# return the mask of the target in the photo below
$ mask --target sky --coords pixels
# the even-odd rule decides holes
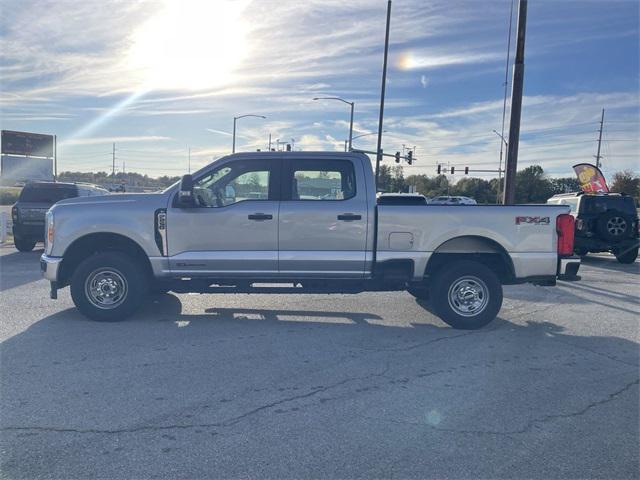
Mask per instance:
[[[157,176],[186,174],[190,148],[192,172],[231,151],[233,117],[247,114],[264,115],[266,119],[247,117],[237,121],[237,150],[267,149],[268,137],[293,144],[294,150],[343,150],[349,127],[349,106],[336,100],[313,101],[313,97],[336,96],[355,102],[354,136],[377,131],[386,11],[386,0],[192,0],[160,1],[0,0],[0,128],[54,134],[58,137],[58,171],[111,171],[113,142],[116,146],[116,168]],[[415,165],[405,166],[404,173],[436,175],[436,164],[497,171],[502,140],[493,130],[501,133],[509,19],[512,0],[393,0],[383,139],[383,151],[390,153],[415,146]],[[572,176],[572,164],[594,161],[601,110],[605,109],[602,162],[606,177],[621,169],[640,171],[640,105],[639,46],[640,0],[529,0],[525,57],[525,73],[519,168],[538,163],[551,177]],[[375,150],[375,134],[353,140],[355,149]],[[516,31],[517,4],[515,0],[512,37]],[[504,134],[508,136],[509,106]],[[497,175],[476,173],[485,178]]]

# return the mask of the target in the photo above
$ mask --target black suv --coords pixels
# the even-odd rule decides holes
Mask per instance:
[[[552,196],[546,203],[570,206],[572,215],[576,218],[574,250],[577,255],[583,256],[591,252],[612,252],[620,263],[629,264],[634,262],[638,256],[639,236],[639,222],[637,209],[633,197],[623,194],[610,193],[606,194],[593,194],[571,193]]]
[[[17,202],[12,207],[12,216],[14,243],[18,250],[24,252],[31,251],[38,241],[44,241],[45,219],[46,212],[52,205],[61,200],[75,197],[104,195],[109,193],[106,189],[90,184],[51,182],[33,182],[25,185],[21,192]]]

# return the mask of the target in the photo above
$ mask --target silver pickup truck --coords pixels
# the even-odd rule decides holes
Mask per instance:
[[[44,277],[51,282],[51,298],[57,298],[57,290],[70,284],[73,301],[80,311],[94,320],[121,320],[133,314],[149,292],[254,293],[357,293],[365,291],[405,291],[428,302],[431,309],[444,321],[455,328],[476,329],[494,320],[502,305],[502,285],[528,282],[540,285],[555,285],[557,279],[578,279],[579,257],[572,257],[574,225],[567,206],[435,206],[377,198],[370,158],[360,153],[312,152],[258,152],[235,154],[220,159],[160,193],[115,195],[68,199],[54,205],[47,213],[45,252],[40,260]]]

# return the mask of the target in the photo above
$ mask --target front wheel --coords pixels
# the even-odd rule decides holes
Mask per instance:
[[[93,255],[82,261],[73,274],[71,281],[71,295],[75,305],[85,316],[97,321],[116,321],[123,320],[132,315],[140,305],[147,292],[148,284],[145,273],[140,266],[127,255],[119,252],[106,252]]]
[[[636,247],[628,248],[621,251],[615,254],[617,261],[622,264],[630,264],[634,263],[638,256],[639,249],[636,245]]]
[[[462,260],[448,265],[437,272],[431,280],[431,300],[434,311],[444,322],[455,328],[468,330],[481,328],[493,321],[500,310],[503,298],[502,285],[494,272],[484,265],[478,262]]]

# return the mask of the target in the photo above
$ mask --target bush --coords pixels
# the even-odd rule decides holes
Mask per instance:
[[[0,205],[11,205],[16,202],[20,194],[22,188],[16,187],[0,187]]]

